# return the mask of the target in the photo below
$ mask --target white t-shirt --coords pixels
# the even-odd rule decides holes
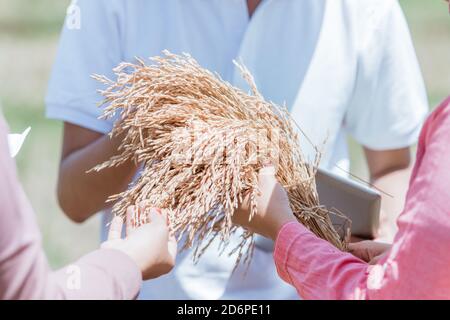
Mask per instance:
[[[415,143],[427,109],[426,93],[409,32],[402,12],[396,0],[267,0],[262,2],[250,20],[245,0],[79,0],[74,3],[80,10],[81,28],[64,28],[47,98],[47,116],[104,133],[111,131],[112,121],[98,120],[101,110],[95,106],[102,99],[95,91],[101,88],[89,75],[96,73],[113,78],[112,68],[122,61],[133,61],[135,56],[144,57],[159,55],[164,48],[176,53],[188,52],[203,66],[220,74],[224,79],[245,89],[245,85],[232,63],[233,59],[241,60],[252,72],[264,97],[277,103],[285,103],[302,129],[315,144],[320,145],[325,141],[321,166],[333,170],[336,164],[343,169],[348,169],[347,133],[365,146],[375,150],[401,148]],[[235,258],[224,255],[218,257],[216,245],[194,266],[187,251],[178,258],[176,269],[170,274],[146,283],[141,294],[142,298],[207,299],[286,299],[297,297],[297,293],[278,278],[270,250],[265,252],[263,244],[255,250],[255,255],[246,277],[242,267],[232,274]],[[302,139],[302,146],[307,157],[313,159],[314,151],[306,139]]]

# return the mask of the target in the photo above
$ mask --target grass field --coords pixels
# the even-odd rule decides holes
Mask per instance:
[[[58,267],[94,248],[98,245],[98,236],[99,222],[97,217],[82,225],[72,224],[59,210],[55,195],[55,187],[60,153],[61,137],[61,124],[54,121],[46,120],[44,116],[44,97],[50,70],[55,53],[59,31],[63,20],[68,0],[0,0],[0,104],[13,132],[19,132],[31,125],[32,131],[17,159],[20,178],[36,212],[39,223],[43,233],[43,241],[52,266]],[[429,93],[430,105],[434,106],[450,93],[450,64],[447,59],[450,55],[450,18],[442,0],[402,0],[401,2],[410,25],[419,58]],[[365,170],[361,156],[361,150],[352,143],[352,153],[353,171],[364,176]]]

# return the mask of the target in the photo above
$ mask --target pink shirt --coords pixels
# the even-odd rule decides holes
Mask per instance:
[[[279,233],[274,254],[275,261],[280,277],[295,287],[300,295],[306,299],[450,299],[450,141],[450,97],[430,115],[421,132],[417,154],[417,158],[410,182],[404,209],[397,221],[399,229],[390,252],[375,265],[371,266],[350,254],[341,252],[326,242],[316,237],[302,225],[297,223],[287,223]]]
[[[51,272],[42,247],[40,233],[31,207],[17,179],[15,166],[9,155],[7,143],[7,131],[6,126],[0,113],[0,300],[9,299],[131,299],[137,296],[141,282],[141,274],[136,264],[126,255],[119,251],[101,249],[87,255],[70,266],[55,272]]]

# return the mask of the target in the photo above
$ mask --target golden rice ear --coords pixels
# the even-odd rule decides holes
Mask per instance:
[[[224,81],[217,75],[203,68],[189,55],[175,55],[165,50],[164,55],[152,58],[149,65],[143,60],[138,60],[137,64],[123,63],[114,69],[116,80],[110,80],[99,75],[94,78],[108,87],[100,92],[104,97],[104,117],[111,117],[121,112],[121,120],[114,125],[111,135],[124,135],[118,154],[105,163],[98,165],[95,169],[100,170],[131,160],[141,163],[143,168],[138,178],[126,191],[110,197],[110,201],[114,201],[113,213],[124,215],[127,207],[146,199],[152,206],[171,210],[171,229],[185,240],[184,249],[194,247],[194,259],[198,259],[216,237],[222,240],[223,250],[227,249],[229,236],[241,231],[241,243],[229,253],[236,255],[237,265],[242,258],[249,263],[253,247],[253,235],[232,225],[231,217],[240,200],[247,194],[252,195],[251,208],[253,216],[257,210],[255,199],[258,189],[258,170],[269,160],[277,168],[276,177],[288,191],[291,207],[296,218],[318,236],[330,242],[340,249],[346,249],[346,240],[341,239],[331,223],[328,210],[319,204],[314,178],[318,157],[315,164],[307,164],[302,155],[299,142],[298,129],[286,108],[266,101],[258,91],[251,75],[245,67],[235,63],[250,87],[253,94],[248,94]]]

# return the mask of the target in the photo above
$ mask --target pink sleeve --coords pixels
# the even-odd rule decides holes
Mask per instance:
[[[137,296],[141,282],[141,275],[135,263],[127,256],[119,251],[101,249],[87,255],[72,265],[55,272],[51,272],[42,247],[40,233],[31,207],[18,181],[14,164],[9,155],[6,138],[7,130],[4,122],[0,114],[0,300],[7,299],[131,299]]]
[[[416,165],[412,176],[404,210],[398,220],[399,229],[390,252],[375,265],[371,266],[348,253],[340,252],[328,243],[314,236],[309,230],[297,223],[286,224],[279,233],[274,255],[279,275],[286,281],[294,286],[302,297],[309,299],[450,299],[450,212],[448,203],[450,198],[450,170],[449,165],[450,151],[450,109],[448,100],[430,116],[421,134]]]

